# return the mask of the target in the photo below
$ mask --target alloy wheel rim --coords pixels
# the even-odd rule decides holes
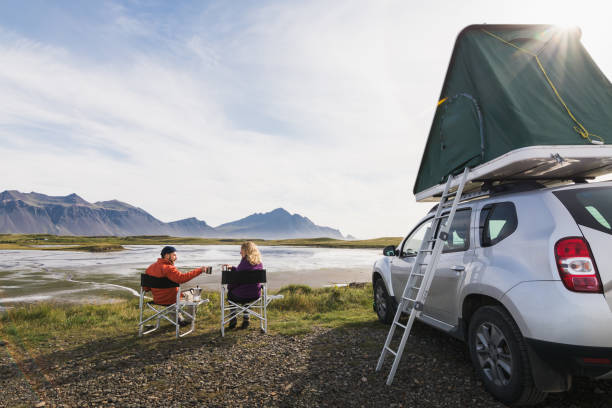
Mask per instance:
[[[475,341],[476,353],[480,367],[487,378],[497,386],[505,386],[510,383],[512,376],[512,355],[510,347],[506,338],[500,328],[491,322],[483,322],[476,331],[476,337]]]
[[[386,312],[386,304],[385,297],[383,292],[383,288],[381,286],[377,286],[376,291],[376,305],[379,316],[385,316]]]

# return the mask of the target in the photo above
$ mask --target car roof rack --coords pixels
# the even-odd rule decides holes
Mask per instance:
[[[527,179],[506,179],[502,180],[472,180],[475,182],[483,183],[482,184],[479,190],[466,193],[462,195],[459,202],[462,203],[484,197],[492,197],[512,193],[516,193],[536,190],[550,187],[535,180]],[[560,184],[574,183],[576,184],[587,183],[591,177],[578,177],[570,180],[557,179]],[[438,204],[435,204],[429,212],[436,211]],[[552,179],[546,179],[549,183]]]

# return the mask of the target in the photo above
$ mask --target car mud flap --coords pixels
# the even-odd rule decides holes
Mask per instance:
[[[457,339],[463,342],[467,343],[467,337],[468,325],[466,321],[462,318],[459,318],[459,321],[457,326],[450,331],[449,330],[448,334]]]
[[[563,392],[571,389],[572,377],[570,374],[560,372],[554,369],[539,357],[529,344],[527,344],[527,348],[533,379],[536,386],[540,391],[547,392]]]

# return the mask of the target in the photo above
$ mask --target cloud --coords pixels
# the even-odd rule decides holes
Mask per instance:
[[[83,32],[83,38],[33,35],[31,30],[3,29],[0,21],[0,171],[11,176],[2,187],[57,195],[75,192],[90,201],[118,199],[140,207],[165,221],[194,216],[216,225],[248,215],[281,207],[308,217],[315,222],[361,237],[404,235],[431,205],[414,203],[412,188],[456,33],[474,20],[473,9],[480,10],[482,18],[495,15],[495,7],[483,2],[464,9],[463,5],[444,5],[446,12],[439,13],[440,4],[414,6],[404,2],[316,1],[304,3],[268,1],[263,3],[184,3],[170,7],[107,2],[83,17],[79,27],[66,27],[67,32]],[[75,25],[76,17],[61,20]]]
[[[350,214],[345,215],[348,200],[355,209],[370,199],[354,200],[354,194],[367,195],[366,183],[380,183],[384,170],[371,169],[372,163],[380,161],[360,150],[365,144],[370,154],[401,157],[384,144],[391,123],[380,106],[377,112],[368,107],[379,94],[357,90],[367,70],[341,81],[343,67],[334,67],[334,61],[316,65],[315,43],[308,45],[305,22],[286,39],[311,50],[302,55],[299,49],[273,59],[272,47],[282,25],[247,42],[244,31],[217,43],[202,40],[206,34],[175,45],[185,60],[167,61],[164,53],[137,52],[128,60],[93,61],[84,55],[5,32],[0,35],[0,54],[4,62],[0,70],[0,91],[3,95],[0,116],[0,140],[15,141],[4,146],[4,154],[15,158],[1,164],[7,169],[28,161],[38,164],[22,172],[11,187],[60,195],[75,191],[92,201],[116,198],[135,204],[166,220],[195,215],[213,224],[282,206],[312,218],[316,222],[359,234]],[[251,115],[253,122],[231,116],[237,106]],[[261,31],[266,16],[256,16],[260,23],[249,25],[245,31]],[[263,132],[252,124],[268,120],[274,123]],[[263,54],[245,71],[240,69],[259,52]],[[368,116],[381,115],[370,129]],[[203,66],[193,65],[191,58],[199,58]],[[168,197],[158,195],[167,187]],[[239,45],[224,49],[228,42]],[[311,66],[304,65],[312,58]]]

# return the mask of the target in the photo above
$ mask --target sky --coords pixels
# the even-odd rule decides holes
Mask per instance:
[[[57,196],[76,193],[89,202],[117,199],[142,208],[165,223],[194,216],[213,226],[280,207],[359,238],[406,235],[432,204],[416,203],[412,189],[456,36],[468,24],[548,23],[581,27],[583,44],[608,78],[612,78],[612,55],[610,49],[612,5],[605,1],[439,1],[417,2],[401,0],[225,1],[83,1],[3,0],[0,9],[0,190],[32,191]]]

